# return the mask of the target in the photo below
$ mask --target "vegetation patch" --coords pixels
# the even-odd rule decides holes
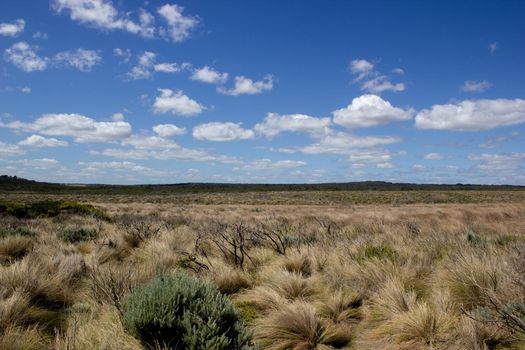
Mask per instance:
[[[143,342],[145,346],[175,349],[249,349],[251,335],[240,319],[228,297],[222,294],[212,285],[182,273],[172,276],[163,276],[153,279],[149,284],[132,292],[125,303],[123,321],[125,328]]]
[[[74,243],[88,241],[96,239],[97,235],[97,231],[95,229],[87,228],[66,228],[58,234],[58,238],[63,241],[69,243]]]
[[[0,203],[0,214],[10,215],[20,219],[29,219],[41,217],[54,217],[63,214],[71,213],[81,215],[90,215],[107,221],[110,218],[102,211],[89,204],[85,204],[76,202],[56,201],[44,201],[29,203],[8,202],[4,201]]]
[[[32,237],[36,236],[36,233],[32,230],[28,228],[24,227],[17,227],[15,228],[0,228],[0,239],[7,238],[5,237],[19,236],[28,237]]]

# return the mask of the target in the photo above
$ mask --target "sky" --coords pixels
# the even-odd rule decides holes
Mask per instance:
[[[0,173],[50,182],[126,184],[202,182],[273,183],[315,183],[378,180],[396,182],[499,184],[525,184],[525,1],[297,1],[237,1],[39,0],[2,0],[0,8]]]

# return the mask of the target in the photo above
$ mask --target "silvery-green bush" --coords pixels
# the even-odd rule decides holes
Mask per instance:
[[[145,346],[153,348],[222,350],[231,349],[251,349],[251,334],[241,321],[233,306],[227,297],[219,292],[216,287],[182,273],[171,276],[162,276],[154,279],[146,285],[133,291],[124,303],[123,323],[127,330],[142,341]]]

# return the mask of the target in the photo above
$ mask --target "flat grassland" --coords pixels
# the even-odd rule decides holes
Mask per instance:
[[[399,349],[525,349],[525,191],[324,191],[189,193],[142,195],[6,192],[0,197],[0,349],[184,349],[182,342],[150,342],[129,327],[129,297],[156,277],[184,273],[213,285],[232,302],[239,320],[249,331],[251,339],[241,347],[210,345],[210,349]],[[22,205],[44,200],[56,201],[32,207]]]

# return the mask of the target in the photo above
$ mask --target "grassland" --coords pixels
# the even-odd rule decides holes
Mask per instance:
[[[480,190],[360,191],[267,191],[176,193],[146,195],[87,193],[40,193],[33,191],[6,191],[1,195],[5,205],[19,205],[43,200],[68,201],[67,205],[48,205],[28,216],[4,212],[0,219],[0,349],[142,349],[156,347],[145,343],[125,325],[126,303],[130,295],[156,277],[183,272],[213,285],[232,302],[241,321],[252,333],[252,349],[525,349],[525,190]]]

